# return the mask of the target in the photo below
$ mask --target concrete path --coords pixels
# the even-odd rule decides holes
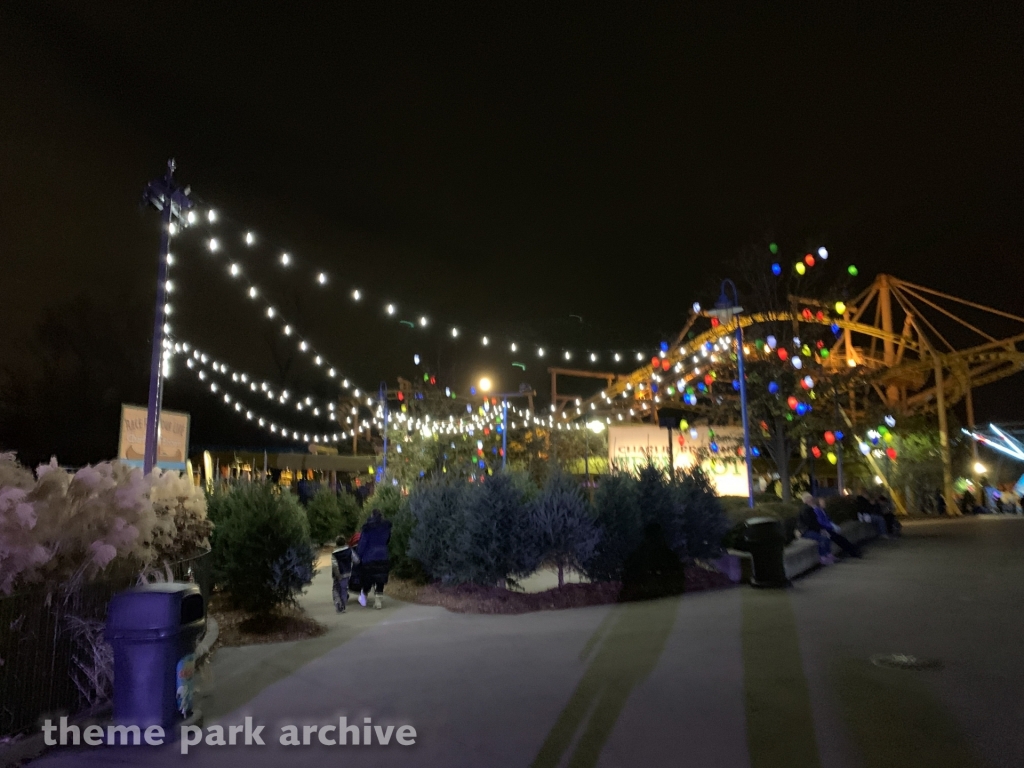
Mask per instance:
[[[1024,765],[1024,741],[1019,735],[1024,685],[1024,520],[973,519],[909,525],[904,539],[873,544],[865,558],[812,573],[789,590],[773,592],[741,588],[649,603],[503,617],[451,614],[439,608],[391,603],[383,612],[353,608],[343,617],[325,612],[332,629],[325,637],[307,642],[218,651],[209,671],[203,705],[207,723],[238,724],[248,715],[264,726],[265,747],[197,747],[184,758],[173,748],[108,748],[55,752],[32,764],[40,767],[81,765],[320,766],[334,762],[357,766],[517,766],[558,767],[667,766],[781,768],[888,766],[933,768]],[[280,724],[335,724],[341,715],[349,722],[415,726],[416,746],[321,746],[277,745]],[[941,660],[942,670],[910,672],[871,665],[870,656],[892,651]],[[320,613],[330,595],[319,580],[307,598],[310,612]]]

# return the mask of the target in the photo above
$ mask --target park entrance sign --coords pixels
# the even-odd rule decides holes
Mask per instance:
[[[162,469],[185,470],[188,453],[190,418],[188,413],[161,410],[159,430],[159,437],[156,466]],[[122,404],[118,458],[125,463],[135,466],[143,466],[145,451],[147,416],[147,407]]]
[[[699,463],[712,481],[720,495],[747,495],[746,469],[742,454],[743,438],[742,427],[726,426],[719,427],[697,426],[671,431],[671,452],[669,448],[670,429],[653,425],[633,425],[612,425],[608,427],[609,466],[614,470],[636,473],[651,460],[659,469],[668,470],[670,457],[676,471],[686,471]]]

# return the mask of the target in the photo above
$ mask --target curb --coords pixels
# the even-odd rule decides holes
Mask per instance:
[[[214,618],[207,616],[207,628],[206,632],[197,644],[196,651],[196,657],[197,661],[203,659],[208,655],[219,636],[219,626]]]

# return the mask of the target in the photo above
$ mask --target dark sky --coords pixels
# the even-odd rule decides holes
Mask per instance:
[[[152,293],[157,243],[157,214],[139,210],[140,191],[173,154],[195,193],[273,242],[331,270],[333,278],[468,327],[490,328],[559,345],[640,348],[679,330],[694,299],[711,300],[712,285],[741,247],[772,237],[791,255],[818,243],[868,276],[880,270],[1011,311],[1023,311],[1024,65],[1020,4],[964,3],[948,9],[808,5],[803,11],[771,4],[404,4],[318,4],[312,13],[291,3],[274,12],[245,10],[239,4],[70,2],[0,4],[0,292],[6,349],[30,328],[42,307],[82,291],[110,301]],[[512,387],[522,378],[503,355],[481,358],[434,335],[414,339],[373,312],[353,313],[337,295],[283,282],[276,284],[320,347],[363,383],[412,374],[411,351],[440,356],[457,379],[486,368]],[[268,371],[270,362],[259,324],[218,272],[188,264],[178,327],[229,362]],[[997,416],[1022,389],[1016,380],[977,397],[981,416]],[[533,364],[528,376],[542,386],[544,368]]]

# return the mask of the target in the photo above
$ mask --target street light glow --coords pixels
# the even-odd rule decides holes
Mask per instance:
[[[483,377],[479,380],[478,387],[482,392],[489,392],[492,387],[492,381],[487,377]]]

